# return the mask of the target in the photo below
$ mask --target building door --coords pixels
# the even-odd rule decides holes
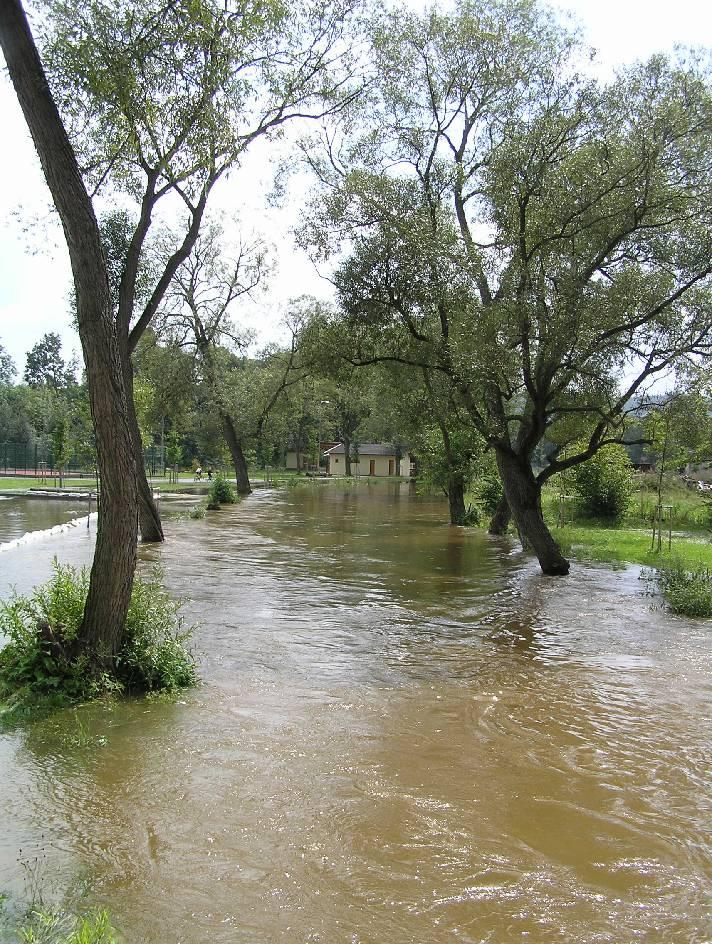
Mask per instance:
[[[371,459],[369,465],[369,475],[371,476],[375,476],[376,472],[376,463],[375,459]]]
[[[391,476],[395,474],[395,459],[389,459],[389,473],[388,471],[389,476]]]

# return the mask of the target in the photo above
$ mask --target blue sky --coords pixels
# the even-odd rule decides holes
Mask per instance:
[[[49,211],[50,200],[29,135],[6,76],[0,76],[0,113],[4,139],[0,155],[0,342],[14,359],[21,375],[27,350],[45,333],[53,330],[62,336],[66,358],[79,348],[79,341],[70,324],[67,300],[70,289],[70,275],[67,255],[58,223]],[[553,4],[564,10],[570,10],[583,29],[586,41],[597,50],[600,72],[605,75],[620,65],[679,44],[712,46],[712,4],[697,0],[678,0],[674,3],[645,0],[570,0]],[[293,215],[262,209],[252,200],[245,217],[270,239],[270,230],[281,235],[281,249],[277,252],[279,268],[271,289],[251,315],[255,327],[266,341],[287,298],[305,293],[325,294],[310,263],[295,249],[285,232],[293,220]],[[242,202],[246,178],[239,176],[231,179],[218,196],[231,211]],[[248,182],[250,193],[260,193],[263,187]],[[264,176],[264,170],[254,169],[255,177]]]

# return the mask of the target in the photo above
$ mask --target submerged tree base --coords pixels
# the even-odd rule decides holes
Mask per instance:
[[[145,578],[136,577],[126,622],[125,645],[109,671],[96,669],[91,653],[75,652],[75,645],[84,610],[89,584],[88,571],[61,565],[55,561],[53,575],[48,583],[39,587],[28,597],[14,595],[8,603],[0,604],[0,629],[10,640],[0,652],[0,717],[16,717],[33,710],[61,707],[101,697],[158,691],[170,691],[197,684],[196,661],[187,646],[193,630],[185,629],[178,613],[181,604],[173,599],[162,586],[160,570]]]

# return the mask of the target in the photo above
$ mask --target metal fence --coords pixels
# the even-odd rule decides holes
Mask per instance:
[[[57,475],[59,471],[53,456],[51,447],[39,442],[1,442],[0,447],[0,474],[8,476],[23,476],[40,478]],[[83,460],[74,453],[64,465],[63,474],[67,476],[80,476],[85,474],[94,475],[94,464]]]
[[[59,470],[53,456],[51,447],[36,440],[35,442],[0,442],[0,475],[40,478],[57,477]],[[94,459],[74,453],[66,463],[62,471],[64,477],[92,477],[97,473]],[[165,476],[165,461],[161,447],[153,446],[145,450],[144,459],[147,474],[151,477]]]

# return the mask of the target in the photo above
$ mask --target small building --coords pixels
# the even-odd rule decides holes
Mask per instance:
[[[358,461],[351,461],[351,474],[355,476],[387,477],[399,474],[405,477],[411,477],[413,464],[410,455],[407,451],[401,451],[400,464],[398,459],[396,447],[390,444],[370,443],[358,444]],[[345,448],[344,444],[338,444],[326,450],[327,462],[327,471],[329,475],[346,475]]]
[[[302,451],[298,452],[293,449],[288,449],[286,453],[286,469],[291,470],[304,471],[317,469],[314,463],[314,452]],[[320,459],[319,464],[322,469],[325,465],[326,461],[324,457],[328,449],[338,444],[331,441],[324,441],[319,444],[319,455]]]

